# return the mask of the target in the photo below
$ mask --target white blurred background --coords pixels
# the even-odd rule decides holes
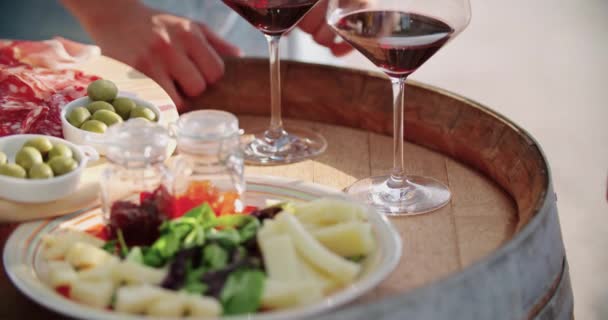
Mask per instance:
[[[419,69],[411,78],[455,92],[487,105],[510,118],[527,130],[539,141],[549,160],[554,180],[563,234],[573,281],[576,319],[608,319],[608,202],[606,198],[608,167],[608,0],[472,0],[473,17],[468,29]],[[373,65],[356,52],[339,59],[330,56],[327,51],[313,44],[307,35],[297,34],[292,37],[290,54],[294,59],[349,67],[374,69]]]

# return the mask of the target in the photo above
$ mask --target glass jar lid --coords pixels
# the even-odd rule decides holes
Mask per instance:
[[[143,119],[133,119],[128,121],[111,126],[105,134],[103,144],[107,145],[107,150],[106,157],[111,161],[118,164],[129,167],[143,167],[147,165],[164,161],[167,157],[167,150],[170,139],[168,132],[164,127],[157,123],[148,121]]]
[[[178,149],[180,152],[209,155],[218,153],[223,143],[228,139],[238,139],[240,134],[238,120],[236,116],[228,112],[217,110],[201,110],[183,114],[172,128],[177,139]]]

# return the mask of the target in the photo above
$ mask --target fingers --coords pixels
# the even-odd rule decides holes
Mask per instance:
[[[233,45],[226,41],[225,41],[212,31],[205,26],[199,23],[199,28],[202,33],[207,40],[210,45],[221,55],[226,56],[238,57],[243,56],[241,49]]]
[[[301,30],[312,35],[316,33],[319,28],[325,24],[325,13],[327,9],[327,5],[326,1],[322,1],[316,5],[302,20],[298,25]]]
[[[183,92],[187,95],[192,97],[200,95],[207,87],[207,83],[201,72],[199,69],[182,50],[169,50],[166,57],[167,61],[168,70],[173,79],[178,83]]]
[[[326,25],[322,25],[313,36],[313,38],[317,43],[326,47],[330,49],[332,53],[336,56],[342,56],[350,52],[352,48],[349,44],[343,41],[338,42],[336,34]]]
[[[330,48],[335,44],[336,36],[336,34],[326,26],[322,26],[317,30],[313,36],[314,41],[323,46]]]
[[[334,43],[330,49],[333,55],[339,57],[343,56],[349,53],[353,50],[353,47],[348,43],[344,41],[340,41],[342,42],[338,42]]]
[[[330,49],[335,56],[342,56],[352,51],[352,47],[348,43],[336,41],[337,37],[335,33],[328,26],[325,21],[325,14],[328,2],[324,1],[317,5],[302,21],[298,26],[302,30],[307,33],[311,34],[315,42]]]
[[[177,89],[170,75],[167,71],[162,68],[160,63],[153,63],[148,66],[147,70],[144,71],[145,74],[154,80],[161,86],[170,97],[175,104],[179,111],[184,108],[184,102]]]
[[[205,37],[197,28],[194,28],[189,35],[189,41],[186,41],[188,55],[197,67],[197,70],[203,74],[206,81],[211,84],[219,80],[224,75],[224,62]]]

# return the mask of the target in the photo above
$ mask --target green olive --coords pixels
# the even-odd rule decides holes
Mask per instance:
[[[119,97],[115,99],[114,99],[112,103],[112,104],[116,111],[124,120],[128,120],[131,111],[136,105],[134,101],[128,98],[123,97]]]
[[[115,112],[115,110],[113,106],[109,103],[104,101],[96,101],[91,103],[86,107],[90,113],[90,114],[94,114],[99,110],[108,110],[114,112]]]
[[[98,120],[87,120],[80,128],[80,129],[91,132],[100,133],[105,133],[105,130],[106,132],[108,126],[104,123]]]
[[[28,172],[28,177],[31,179],[48,179],[53,177],[54,175],[53,171],[49,165],[44,163],[38,163],[31,167]]]
[[[109,111],[110,110],[99,110],[93,115],[92,120],[97,120],[102,122],[109,126],[113,125],[117,123],[123,122],[123,120],[117,113]]]
[[[130,116],[130,118],[144,118],[151,121],[155,121],[156,119],[156,114],[150,109],[143,106],[137,106],[131,111]]]
[[[51,142],[48,138],[44,137],[37,137],[29,140],[24,144],[24,148],[26,146],[32,147],[38,150],[43,156],[47,154],[53,147],[53,146]]]
[[[73,157],[73,152],[71,148],[63,144],[58,143],[53,145],[53,147],[49,152],[48,158],[50,162],[50,160],[56,157],[69,157],[69,158]]]
[[[87,91],[89,98],[95,101],[111,101],[116,98],[118,91],[116,85],[112,82],[108,80],[101,79],[93,82],[88,86]]]
[[[7,160],[7,155],[5,153],[1,152],[0,153],[0,165],[5,164],[6,164],[8,159]]]
[[[68,114],[66,118],[69,123],[76,127],[80,127],[84,122],[90,119],[91,115],[91,113],[87,108],[83,107],[78,107],[76,108],[75,108]]]
[[[63,175],[75,170],[78,166],[78,164],[73,158],[69,157],[55,157],[49,160],[48,164],[51,168],[55,176]]]
[[[15,159],[15,163],[24,168],[25,170],[29,170],[33,165],[39,163],[43,163],[43,159],[42,155],[39,150],[33,147],[27,146],[17,152]]]
[[[0,175],[8,176],[16,178],[20,178],[25,179],[26,177],[26,173],[25,169],[20,166],[16,164],[11,163],[9,164],[0,164]]]

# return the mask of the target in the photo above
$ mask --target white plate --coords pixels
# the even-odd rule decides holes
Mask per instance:
[[[134,316],[95,309],[79,304],[61,296],[45,284],[47,267],[41,253],[41,236],[65,228],[87,229],[102,222],[100,210],[86,212],[79,212],[55,219],[32,222],[22,225],[13,232],[6,244],[3,257],[6,272],[15,286],[34,301],[52,310],[75,318],[86,319],[105,319],[120,320],[150,319],[142,316]],[[401,238],[386,217],[370,209],[368,211],[368,219],[372,226],[376,240],[377,250],[363,262],[362,272],[355,283],[313,305],[280,311],[269,312],[252,315],[226,317],[222,319],[255,320],[298,319],[323,313],[352,301],[375,287],[392,272],[399,262],[402,252]],[[343,194],[330,188],[310,183],[282,178],[254,176],[247,178],[247,191],[245,195],[246,204],[263,207],[266,200],[310,201],[316,198],[328,196],[346,198]]]

